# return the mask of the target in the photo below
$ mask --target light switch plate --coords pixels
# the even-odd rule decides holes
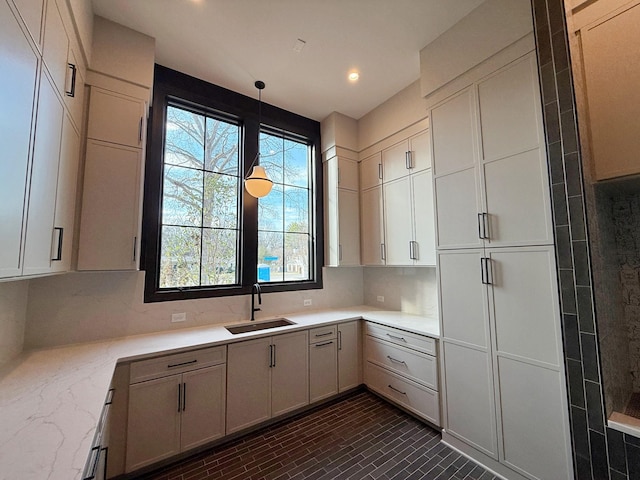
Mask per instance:
[[[171,322],[174,323],[181,322],[185,322],[186,320],[186,313],[182,312],[184,313],[175,313],[171,315]]]
[[[310,299],[304,299],[303,304],[305,306],[311,306],[312,304],[312,300]]]
[[[377,301],[380,302],[384,302],[384,296],[378,295],[377,297]]]

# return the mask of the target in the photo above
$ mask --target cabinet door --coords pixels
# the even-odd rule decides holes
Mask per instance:
[[[140,190],[141,150],[90,140],[87,144],[79,247],[78,270],[130,270],[136,268],[138,248],[138,227],[140,203]]]
[[[360,217],[361,225],[360,233],[361,243],[361,261],[362,265],[384,265],[384,232],[383,207],[382,186],[378,186],[361,193]]]
[[[38,103],[38,109],[28,205],[23,273],[25,275],[48,273],[51,268],[51,261],[56,255],[51,253],[54,234],[54,222],[56,195],[63,115],[63,107],[46,75],[42,75],[41,79]]]
[[[428,130],[414,136],[409,139],[409,147],[411,154],[411,172],[416,173],[432,167],[431,148],[431,142],[430,133]]]
[[[129,407],[127,437],[126,472],[130,472],[163,459],[178,454],[180,450],[180,393],[181,375],[175,375],[132,385],[129,388]]]
[[[40,39],[44,5],[44,0],[13,0],[18,9],[19,13],[27,28],[35,44],[40,46]]]
[[[2,148],[0,155],[0,217],[2,224],[0,232],[0,277],[18,276],[21,272],[21,263],[20,259],[24,208],[29,159],[32,119],[38,61],[7,3],[0,1],[0,71],[6,72],[0,76],[0,105],[2,105],[2,128],[0,128],[0,141]]]
[[[383,178],[385,183],[409,175],[410,171],[408,167],[408,163],[407,154],[409,150],[408,142],[405,140],[382,151]]]
[[[381,153],[379,152],[369,157],[368,157],[360,162],[360,187],[362,191],[382,184],[382,162]]]
[[[415,242],[414,253],[415,265],[430,266],[436,266],[435,225],[435,212],[433,200],[433,192],[432,175],[431,170],[426,170],[419,173],[411,175],[412,206],[413,212],[414,236]]]
[[[50,73],[59,92],[64,95],[68,66],[67,60],[68,56],[69,42],[57,4],[56,0],[49,0],[47,3],[45,23],[43,51],[43,57],[44,63]]]
[[[185,451],[214,440],[225,435],[226,371],[226,365],[222,364],[185,373],[182,375],[183,389],[183,405],[181,417],[181,450]]]
[[[359,220],[359,196],[357,192],[349,190],[339,189],[338,194],[339,240],[338,256],[340,265],[360,265],[360,243]]]
[[[386,265],[412,265],[413,261],[410,257],[410,243],[413,239],[412,218],[411,204],[412,204],[410,181],[410,177],[405,177],[400,179],[383,185],[384,205]]]
[[[334,395],[338,393],[338,376],[337,353],[337,340],[327,340],[309,345],[310,402],[312,403]]]
[[[90,101],[87,138],[133,147],[141,148],[143,144],[145,104],[142,100],[94,87],[90,91]]]
[[[491,355],[488,350],[472,348],[448,342],[444,340],[443,345],[444,374],[445,410],[445,428],[450,433],[495,459],[498,459],[497,448],[497,442],[496,419]]]
[[[228,346],[227,370],[227,434],[235,432],[269,419],[271,415],[270,387],[271,383],[270,352],[271,338],[262,338],[254,340],[232,344]]]
[[[289,334],[280,335],[272,337],[273,354],[271,374],[272,375],[271,392],[272,416],[274,417],[309,404],[308,335],[308,331],[302,331]]]
[[[56,208],[54,226],[53,258],[58,260],[53,261],[51,267],[54,272],[65,272],[71,270],[71,263],[76,207],[76,198],[79,157],[80,153],[80,138],[73,125],[69,116],[65,114],[63,122],[60,155],[60,162],[58,172],[58,184],[55,204]]]
[[[358,180],[358,163],[355,161],[340,157],[338,157],[338,165],[337,182],[339,188],[357,191],[359,183]]]
[[[629,8],[614,15],[608,15],[599,22],[581,30],[581,41],[591,140],[594,175],[596,180],[600,180],[640,173],[640,164],[637,153],[640,149],[640,137],[637,133],[640,129],[640,90],[638,86],[640,82],[640,65],[638,61],[638,47],[640,43],[640,6],[635,2],[623,2],[628,5],[636,3]]]
[[[359,386],[362,382],[361,365],[362,360],[361,349],[361,341],[360,320],[338,324],[338,388],[340,392]]]

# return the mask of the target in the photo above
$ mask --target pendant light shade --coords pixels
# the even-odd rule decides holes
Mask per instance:
[[[273,186],[273,182],[269,178],[263,166],[257,165],[256,164],[260,157],[260,143],[258,138],[258,153],[249,167],[253,167],[250,175],[245,178],[244,182],[245,188],[250,195],[256,198],[260,198],[266,196],[271,190]],[[260,129],[261,121],[261,92],[265,87],[264,81],[256,81],[255,86],[259,91],[258,129]]]
[[[245,180],[245,188],[250,195],[256,198],[260,198],[269,194],[273,186],[273,181],[269,179],[264,168],[259,165],[254,166],[250,175]]]

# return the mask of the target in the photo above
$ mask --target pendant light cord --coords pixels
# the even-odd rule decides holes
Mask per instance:
[[[254,159],[250,165],[248,171],[250,176],[251,170],[254,167],[260,156],[260,139],[261,117],[261,112],[262,108],[261,95],[262,90],[265,88],[265,83],[259,80],[257,80],[254,85],[258,89],[259,93],[258,118],[258,124],[257,147],[257,153]]]

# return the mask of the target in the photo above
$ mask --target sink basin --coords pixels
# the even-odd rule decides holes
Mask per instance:
[[[289,325],[294,325],[295,323],[291,321],[284,318],[279,318],[271,320],[258,322],[246,323],[237,325],[225,326],[226,329],[232,334],[238,334],[257,331],[274,328],[281,327]]]

